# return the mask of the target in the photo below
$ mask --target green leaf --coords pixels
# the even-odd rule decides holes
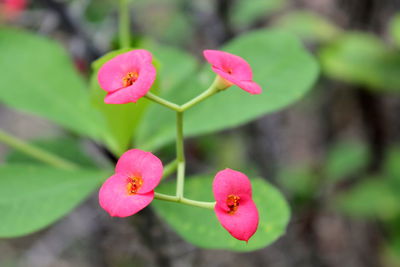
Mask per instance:
[[[175,88],[175,92],[177,92],[180,85],[188,78],[195,76],[195,72],[198,67],[198,63],[196,59],[191,55],[183,51],[176,48],[165,46],[158,45],[154,43],[147,43],[145,47],[151,51],[159,63],[159,72],[158,74],[160,82],[160,91],[164,94],[166,94]]]
[[[358,173],[364,169],[367,165],[370,159],[370,155],[367,147],[363,144],[355,142],[346,141],[342,141],[335,144],[334,146],[330,148],[327,159],[325,173],[330,182],[336,182],[349,177]]]
[[[266,17],[283,8],[284,8],[287,3],[287,0],[253,0],[251,1],[235,1],[233,6],[231,18],[232,18],[232,23],[236,28],[242,29],[247,27],[261,19]]]
[[[90,193],[94,191],[107,176],[103,171],[85,170],[68,171],[41,166],[27,165],[5,165],[0,167],[0,212],[1,216],[0,225],[0,237],[16,237],[28,234],[41,229],[53,223],[68,213],[87,197]]]
[[[380,218],[384,220],[393,218],[399,215],[400,211],[399,203],[400,199],[399,195],[389,184],[385,179],[379,177],[375,177],[364,181],[350,190],[339,195],[335,201],[337,207],[346,214],[356,217],[367,218]]]
[[[100,115],[91,108],[89,96],[84,82],[75,70],[70,58],[59,44],[46,38],[23,31],[2,28],[0,32],[0,68],[2,72],[0,79],[1,86],[0,93],[0,101],[11,107],[44,117],[73,131],[99,140],[104,132],[104,122]]]
[[[400,13],[398,13],[391,19],[390,24],[390,33],[393,40],[396,45],[400,48]]]
[[[35,146],[43,149],[59,156],[64,159],[82,166],[89,168],[96,168],[96,164],[94,162],[85,152],[82,147],[78,139],[70,137],[57,137],[59,138],[49,139],[35,140],[31,142]],[[48,165],[32,157],[21,152],[16,150],[12,150],[11,152],[7,154],[5,161],[10,164],[38,164],[48,166]]]
[[[208,99],[185,112],[184,127],[185,136],[195,136],[238,126],[264,115],[281,109],[291,104],[302,97],[312,86],[318,74],[318,68],[315,61],[295,37],[285,32],[266,30],[260,30],[243,35],[226,45],[222,49],[245,58],[253,68],[254,80],[260,84],[264,90],[261,95],[251,95],[235,86]],[[158,106],[152,106],[148,111],[136,135],[137,143],[144,149],[152,150],[172,141],[175,135],[175,113]],[[189,100],[204,91],[211,83],[215,76],[208,64],[199,77],[192,77],[162,96],[177,103],[182,103]],[[168,62],[168,67],[173,68],[175,62]]]
[[[158,214],[185,240],[197,246],[208,249],[221,249],[237,251],[250,251],[262,248],[270,244],[284,234],[289,220],[290,214],[289,208],[285,200],[278,190],[262,179],[252,179],[253,193],[253,198],[256,203],[259,210],[260,220],[258,230],[248,243],[236,240],[220,225],[213,210],[205,209],[156,200],[153,204]],[[185,194],[188,198],[206,201],[213,201],[212,192],[211,188],[213,177],[207,176],[187,178],[185,185]],[[157,189],[157,191],[170,194],[175,192],[175,184],[170,182],[160,185]]]
[[[347,82],[364,86],[371,89],[388,90],[398,91],[400,87],[400,54],[396,51],[391,50],[379,39],[375,35],[354,32],[343,35],[328,45],[322,48],[319,54],[322,67],[326,75],[332,78]]]
[[[289,31],[296,35],[300,38],[306,41],[310,41],[325,42],[329,41],[337,37],[341,30],[328,20],[324,17],[312,12],[304,10],[299,11],[294,11],[284,15],[277,20],[274,24],[274,26],[280,29],[284,29]]]

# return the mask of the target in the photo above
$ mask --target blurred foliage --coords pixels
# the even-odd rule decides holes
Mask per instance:
[[[243,137],[238,135],[232,134],[222,133],[215,138],[215,143],[213,149],[209,149],[208,153],[214,155],[208,155],[208,158],[213,157],[216,162],[214,165],[216,169],[224,169],[230,166],[235,166],[236,169],[246,169],[246,174],[251,176],[250,170],[254,170],[254,166],[251,166],[251,163],[246,162],[246,154],[247,144],[243,141]]]
[[[392,219],[399,215],[400,209],[400,205],[399,188],[394,188],[389,185],[386,178],[381,177],[373,177],[365,179],[361,182],[345,192],[337,196],[336,204],[340,210],[349,215],[358,217],[377,218],[384,219],[382,220]]]
[[[186,8],[189,2],[182,0],[136,0],[132,2],[132,9],[134,13],[133,19],[141,25],[141,32],[145,32],[147,37],[154,37],[158,39],[161,39],[168,44],[179,45],[193,38],[193,27],[191,27],[192,19]]]
[[[398,14],[394,16],[390,22],[390,33],[393,41],[398,48],[400,48],[400,13],[398,13]]]
[[[155,201],[153,205],[160,216],[167,221],[170,226],[185,240],[200,247],[210,249],[227,249],[237,251],[249,251],[262,248],[268,245],[274,241],[284,233],[289,220],[290,214],[289,208],[285,200],[278,190],[264,180],[257,177],[257,179],[252,179],[253,194],[253,198],[258,208],[260,217],[260,221],[258,229],[255,235],[250,239],[248,243],[234,239],[230,235],[219,223],[213,210],[197,208],[160,201]],[[209,201],[213,201],[212,190],[212,186],[213,176],[200,176],[196,177],[188,177],[185,183],[185,196],[194,199]],[[161,193],[175,193],[175,182],[171,182],[160,185],[158,189]]]
[[[95,0],[93,1],[89,1],[87,6],[85,10],[85,17],[87,21],[91,22],[96,23],[100,22],[105,19],[107,15],[109,15],[110,10],[114,9],[115,5],[114,1],[108,0]]]
[[[337,26],[324,17],[309,11],[293,11],[278,17],[273,24],[275,28],[287,30],[295,34],[304,41],[312,44],[316,46],[323,73],[328,77],[352,84],[359,85],[371,90],[386,92],[395,92],[400,91],[400,53],[387,44],[377,36],[371,33],[352,31],[346,31]],[[400,35],[400,20],[397,14],[392,20],[390,24],[390,31],[394,42],[399,45]]]
[[[383,256],[383,260],[384,266],[393,267],[399,266],[400,262],[400,234],[396,239],[391,242],[390,242],[384,247],[382,252]]]
[[[384,175],[390,178],[390,181],[393,182],[393,185],[398,184],[396,185],[400,186],[400,146],[398,145],[392,145],[394,146],[390,147],[386,155],[384,163]]]
[[[338,195],[337,200],[338,207],[347,214],[360,217],[378,218],[384,220],[389,220],[400,216],[400,178],[399,174],[400,168],[400,147],[393,147],[388,152],[385,158],[384,169],[379,176],[365,178],[350,189]]]
[[[293,203],[298,206],[304,205],[310,202],[314,198],[318,188],[320,184],[320,178],[313,168],[312,168],[307,164],[303,164],[300,166],[288,168],[282,168],[278,175],[278,180],[280,185],[291,195],[293,199]]]
[[[324,17],[310,11],[304,10],[298,11],[293,11],[283,15],[277,19],[274,23],[274,27],[286,30],[296,35],[306,42],[327,42],[332,40],[336,37],[341,33],[341,29],[332,23]]]
[[[320,58],[322,67],[326,75],[336,79],[342,80],[351,83],[362,85],[372,89],[383,90],[400,90],[400,53],[391,50],[378,38],[371,34],[354,32],[345,34],[320,50]]]
[[[338,140],[328,149],[326,158],[323,158],[319,164],[314,165],[304,162],[297,162],[296,166],[286,167],[282,167],[278,174],[278,180],[280,185],[288,192],[292,199],[293,203],[298,209],[311,203],[316,200],[323,191],[336,186],[339,184],[364,174],[370,162],[370,153],[367,146],[359,142],[347,140]],[[360,198],[369,196],[370,192],[363,193],[368,190],[370,186],[366,186],[353,194],[349,193],[351,196],[359,194],[353,198],[358,203],[349,204],[348,211],[352,208],[362,210],[364,202]],[[345,206],[348,200],[343,200],[341,206]]]
[[[363,144],[358,142],[342,141],[335,144],[329,149],[326,163],[325,168],[325,174],[327,178],[330,182],[337,182],[352,176],[359,174],[362,170],[366,168],[370,160],[370,155],[367,147]]]
[[[261,19],[264,19],[270,15],[284,8],[287,4],[287,0],[267,0],[269,1],[262,0],[242,1],[234,1],[232,9],[231,22],[235,28],[242,29],[247,28]]]

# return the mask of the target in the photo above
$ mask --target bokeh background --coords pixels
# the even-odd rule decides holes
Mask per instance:
[[[389,267],[400,266],[400,96],[400,20],[396,15],[400,10],[400,0],[206,0],[198,1],[176,0],[132,0],[131,19],[134,42],[149,37],[192,53],[201,60],[201,50],[216,47],[244,32],[261,28],[283,28],[297,35],[315,56],[321,65],[320,78],[314,87],[303,99],[286,109],[264,117],[236,129],[188,140],[186,148],[189,174],[226,166],[234,166],[238,169],[252,168],[281,190],[291,204],[292,216],[286,234],[271,246],[254,252],[245,253],[205,250],[186,243],[148,208],[131,218],[113,221],[98,207],[96,194],[92,196],[70,214],[49,228],[22,238],[0,240],[0,266],[73,267],[122,266],[243,266],[306,267],[310,266]],[[89,75],[92,61],[116,47],[117,9],[115,0],[29,0],[26,9],[2,22],[27,29],[60,41],[70,53],[82,75]],[[61,130],[49,122],[0,105],[0,127],[23,139],[56,136]],[[0,161],[8,151],[7,147],[0,144]],[[172,147],[162,153],[174,153]],[[88,143],[86,149],[96,152]]]

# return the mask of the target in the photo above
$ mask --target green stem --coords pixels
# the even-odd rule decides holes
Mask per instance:
[[[178,166],[177,167],[177,179],[176,196],[180,199],[184,198],[183,197],[184,188],[185,170],[185,165],[184,146],[183,125],[183,112],[176,112],[176,130],[177,128],[176,137],[176,150]]]
[[[145,95],[146,98],[166,107],[176,111],[181,111],[181,107],[178,105],[174,103],[168,101],[149,92]]]
[[[129,48],[130,46],[130,19],[129,15],[130,13],[128,0],[120,0],[119,3],[119,43],[121,48]]]
[[[207,98],[211,96],[220,91],[220,89],[218,89],[218,86],[220,82],[220,79],[218,75],[216,78],[209,88],[199,95],[181,106],[180,107],[182,111],[184,111],[188,109]]]
[[[177,168],[178,164],[178,162],[175,158],[175,160],[171,162],[164,167],[163,176],[163,177],[167,177],[173,173]]]
[[[67,169],[71,170],[74,169],[78,169],[78,166],[75,164],[56,155],[27,143],[19,139],[12,136],[1,130],[0,131],[0,141],[14,148],[43,162],[58,168]]]
[[[214,209],[215,203],[216,202],[209,202],[197,201],[185,198],[179,198],[176,196],[174,196],[158,193],[156,191],[154,195],[155,199],[171,202],[173,202],[180,203],[192,206],[200,207],[201,208]]]

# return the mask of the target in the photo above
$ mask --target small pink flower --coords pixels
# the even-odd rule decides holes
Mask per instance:
[[[152,57],[151,53],[145,50],[140,49],[128,52],[117,56],[105,63],[100,69],[98,73],[98,80],[100,87],[108,93],[104,101],[108,104],[123,104],[131,102],[135,102],[146,94],[150,89],[156,77],[156,70],[152,64]]]
[[[213,182],[213,191],[216,201],[215,210],[217,218],[225,229],[234,237],[247,242],[257,229],[259,221],[258,211],[254,202],[252,199],[252,190],[250,181],[247,176],[240,172],[230,169],[226,169],[217,173]]]
[[[25,0],[0,0],[0,16],[4,17],[6,20],[10,20],[15,18],[25,9],[27,5],[27,1]]]
[[[127,151],[121,156],[116,165],[115,174],[106,180],[99,191],[99,200],[100,206],[112,216],[121,217],[126,217],[135,214],[150,204],[154,197],[154,189],[160,182],[163,172],[163,166],[161,161],[151,153],[137,149],[133,149]]]
[[[205,50],[203,53],[205,58],[212,66],[213,71],[219,75],[223,79],[224,79],[228,86],[234,84],[251,94],[259,94],[263,91],[260,86],[252,80],[253,78],[252,71],[250,66],[244,59],[240,57],[226,52],[214,50]]]

